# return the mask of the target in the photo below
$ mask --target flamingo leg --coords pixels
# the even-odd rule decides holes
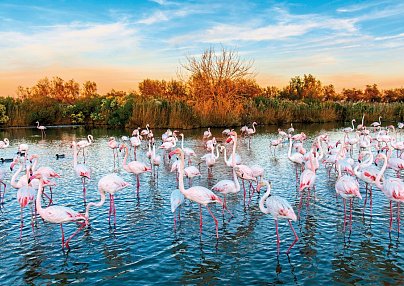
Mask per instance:
[[[279,220],[275,219],[276,232],[277,238],[277,254],[279,257],[280,249],[280,241],[278,227],[278,221]]]
[[[70,240],[80,231],[86,226],[86,224],[84,221],[78,229],[77,227],[77,230],[69,237],[65,243],[65,246],[68,248],[70,248],[69,245]]]
[[[23,220],[23,209],[21,206],[21,210],[20,221],[21,221],[20,228],[20,239],[19,237],[20,241],[22,237]]]
[[[397,223],[398,233],[400,233],[400,202],[397,202]]]
[[[372,212],[372,186],[370,186],[369,190],[370,204],[370,215]]]
[[[207,208],[215,223],[216,229],[216,236],[218,240],[218,222],[216,218],[210,209],[208,205],[206,205]]]
[[[112,196],[110,193],[110,203],[108,217],[108,222],[110,225],[110,219],[112,211]]]
[[[389,229],[390,233],[392,229],[392,222],[393,218],[392,211],[392,201],[390,201],[390,224]]]
[[[367,201],[368,193],[368,183],[366,183],[365,188],[366,191],[364,203],[363,212],[364,214],[365,210]]]
[[[61,237],[62,243],[62,248],[64,248],[64,234],[63,225],[64,224],[60,223],[62,238]]]
[[[137,194],[139,194],[140,184],[140,179],[138,174],[137,176]]]
[[[85,181],[85,177],[82,177],[83,191],[83,196],[84,202],[86,205],[86,192]]]
[[[353,200],[351,197],[350,202],[350,216],[349,220],[350,226],[350,232],[352,229],[352,200]]]
[[[289,224],[291,229],[294,234],[295,238],[294,240],[288,249],[286,253],[287,254],[289,254],[292,247],[295,245],[299,238],[296,233],[292,225],[291,220],[288,220]]]
[[[112,194],[113,209],[114,221],[114,225],[116,225],[116,209],[114,196]]]
[[[347,199],[343,198],[344,208],[344,221],[343,228],[343,232],[345,232],[346,217],[346,200]]]
[[[202,218],[202,210],[201,205],[199,205],[200,213],[200,233],[202,233],[202,227],[203,223]]]

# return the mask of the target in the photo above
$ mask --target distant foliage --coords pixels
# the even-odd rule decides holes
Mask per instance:
[[[88,81],[81,85],[72,79],[67,81],[58,77],[41,79],[32,87],[17,87],[17,98],[7,97],[0,97],[0,123],[4,126],[23,126],[32,125],[39,121],[44,124],[83,124],[91,126],[100,125],[111,127],[131,127],[144,126],[148,123],[154,128],[160,127],[187,128],[213,126],[237,126],[255,121],[262,124],[281,124],[289,122],[315,122],[348,121],[355,117],[358,121],[364,113],[368,121],[376,121],[380,115],[387,121],[403,121],[404,113],[404,88],[380,90],[376,84],[366,86],[364,90],[344,88],[339,94],[332,84],[324,85],[311,74],[293,77],[287,86],[280,88],[272,86],[262,87],[257,84],[253,70],[253,62],[241,59],[236,51],[223,48],[218,54],[213,48],[206,49],[200,56],[189,56],[181,64],[178,80],[164,80],[146,79],[138,84],[139,93],[112,90],[104,95],[97,94],[97,83]]]

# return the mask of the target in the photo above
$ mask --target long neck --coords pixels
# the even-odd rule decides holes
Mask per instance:
[[[92,202],[89,203],[86,208],[85,216],[88,220],[89,218],[89,213],[90,207],[95,206],[95,207],[99,207],[103,205],[106,199],[105,192],[100,190],[99,192],[100,194],[100,201],[96,203]]]
[[[383,165],[379,173],[377,174],[375,182],[376,186],[382,190],[383,192],[383,186],[380,181],[382,176],[386,169],[387,165],[387,157],[383,153],[379,153],[379,156],[383,156],[382,157],[384,161]]]
[[[16,179],[19,174],[22,170],[22,166],[23,167],[21,163],[20,164],[20,165],[16,172],[13,175],[10,182],[11,186],[15,188],[19,188],[18,187],[16,184]]]
[[[37,128],[39,128],[39,122],[37,122]]]
[[[235,159],[237,144],[237,136],[234,136],[233,138],[233,142],[234,146],[233,144],[232,157],[232,161],[231,163],[233,168],[236,164]]]
[[[228,165],[231,163],[229,161],[230,157],[228,160],[227,156],[227,152],[226,148],[223,148],[223,152],[224,160],[227,166]]]
[[[266,182],[267,189],[266,193],[262,196],[259,202],[259,206],[260,210],[264,213],[269,213],[269,209],[265,206],[265,202],[268,197],[270,196],[271,188],[268,182]]]
[[[354,120],[351,121],[352,127],[353,131],[355,129],[354,124]]]
[[[127,167],[127,162],[128,152],[128,148],[125,144],[124,148],[125,150],[125,155],[123,160],[123,164],[122,164],[124,169],[128,168]]]
[[[256,131],[254,122],[252,125],[253,131],[254,134]]]
[[[219,157],[219,151],[218,147],[220,146],[216,145],[216,154],[215,158],[218,159]]]
[[[362,121],[361,124],[363,128],[364,123],[364,119],[365,115],[364,113],[362,117]]]
[[[233,174],[233,179],[235,183],[237,193],[239,190],[240,192],[240,184],[238,180],[238,179],[234,166],[233,167],[233,172],[232,170]]]
[[[180,159],[178,171],[179,176],[178,181],[179,189],[186,197],[187,191],[184,186],[184,155],[182,152],[180,155]]]
[[[155,158],[156,156],[155,144],[153,142],[153,147],[152,158]]]
[[[37,193],[36,202],[36,208],[38,213],[41,214],[43,210],[41,203],[42,194],[43,190],[43,179],[42,176],[39,180],[39,184]]]
[[[38,159],[36,156],[33,160],[34,162],[31,168],[32,172],[35,172],[37,166],[38,160]]]
[[[288,157],[289,159],[291,156],[292,142],[292,141],[291,137],[289,140],[289,144]]]
[[[75,141],[73,144],[73,163],[75,169],[77,165],[77,147]]]

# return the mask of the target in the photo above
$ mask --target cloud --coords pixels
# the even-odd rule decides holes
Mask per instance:
[[[38,66],[46,66],[60,63],[67,66],[72,65],[89,63],[98,61],[99,57],[111,60],[112,54],[115,58],[115,62],[121,55],[135,50],[138,45],[140,38],[136,29],[129,27],[124,22],[119,22],[104,24],[84,24],[79,22],[66,25],[49,26],[45,29],[42,27],[37,31],[31,33],[15,32],[0,32],[0,37],[2,40],[0,44],[0,53],[4,56],[0,59],[0,63],[4,68],[9,66],[14,68]]]

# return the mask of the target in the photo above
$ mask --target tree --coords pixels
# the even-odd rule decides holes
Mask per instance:
[[[89,81],[85,81],[87,82],[83,83],[81,91],[81,96],[86,97],[90,97],[96,95],[97,91],[97,84],[95,82]]]
[[[352,89],[343,89],[342,93],[344,98],[349,101],[358,101],[363,99],[363,94],[362,90],[359,90],[354,88]]]
[[[241,59],[236,51],[232,50],[228,50],[222,47],[221,53],[217,54],[212,46],[203,52],[200,58],[192,56],[187,57],[185,63],[181,63],[182,68],[188,76],[187,81],[193,96],[201,100],[206,99],[224,98],[233,96],[237,90],[236,82],[254,76],[252,69],[253,61],[246,62]],[[184,79],[185,75],[179,74],[180,78]]]
[[[380,102],[382,99],[382,95],[378,88],[376,84],[373,84],[373,86],[369,85],[366,85],[366,86],[363,96],[366,101],[375,102]]]

